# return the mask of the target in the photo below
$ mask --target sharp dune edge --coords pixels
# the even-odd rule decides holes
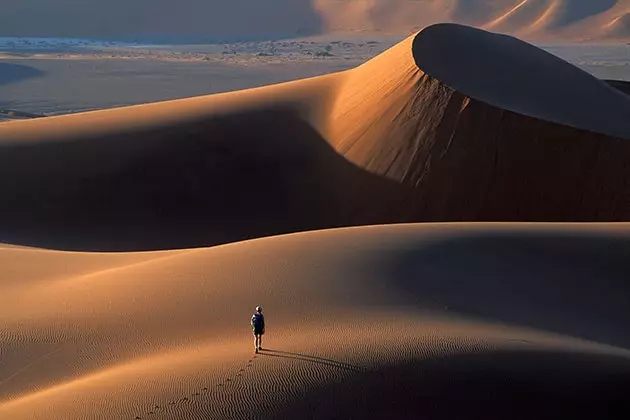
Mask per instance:
[[[627,155],[630,136],[630,97],[560,59],[517,39],[455,24],[440,24],[428,28],[354,70],[262,88],[182,100],[3,124],[0,128],[0,215],[0,229],[6,242],[78,250],[150,250],[205,246],[276,234],[343,226],[422,221],[626,221],[630,216]]]
[[[624,84],[597,80],[571,65],[518,40],[458,25],[446,24],[429,27],[355,70],[241,92],[3,124],[0,129],[0,231],[7,245],[0,247],[0,419],[303,418],[462,418],[625,418],[630,405],[626,398],[630,383],[629,293],[630,225],[622,223],[427,223],[333,229],[250,240],[208,248],[192,248],[292,232],[357,225],[418,221],[626,221],[630,210],[626,186],[630,101]],[[267,330],[261,355],[253,355],[247,315],[259,303],[266,308]],[[74,251],[44,250],[18,244]]]

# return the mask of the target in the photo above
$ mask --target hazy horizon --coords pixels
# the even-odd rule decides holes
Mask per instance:
[[[630,33],[629,17],[630,5],[629,0],[574,0],[568,1],[552,0],[533,2],[517,0],[469,0],[465,1],[437,0],[432,1],[392,0],[269,0],[264,2],[252,0],[235,0],[228,2],[213,0],[138,0],[131,2],[119,0],[23,0],[3,5],[0,15],[0,37],[82,38],[103,40],[172,43],[199,43],[224,40],[255,40],[279,38],[291,38],[341,32],[383,34],[409,34],[431,24],[442,22],[455,22],[480,27],[529,39],[555,39],[628,40]]]

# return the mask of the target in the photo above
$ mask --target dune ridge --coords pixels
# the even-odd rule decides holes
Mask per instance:
[[[429,221],[628,221],[630,210],[626,183],[630,101],[626,94],[536,47],[510,37],[454,24],[432,25],[354,70],[245,91],[12,123],[0,126],[0,191],[5,199],[0,204],[0,230],[6,242],[52,248],[111,251],[169,249],[211,245],[276,234],[353,225]]]
[[[630,34],[630,13],[625,12],[627,13],[617,16],[605,25],[605,36],[608,38],[613,38],[622,39],[626,37]]]
[[[630,224],[596,222],[627,221],[630,211],[627,158],[630,138],[630,100],[625,83],[598,80],[563,61],[517,39],[455,24],[440,24],[425,29],[358,68],[345,72],[238,92],[3,124],[0,128],[0,241],[0,318],[0,419],[92,419],[289,418],[416,418],[419,412],[431,419],[624,418],[630,407],[629,264]],[[261,353],[253,354],[249,312],[262,304],[268,321]],[[463,220],[477,223],[400,223]],[[496,221],[560,222],[564,223],[500,223]]]
[[[503,418],[506,404],[487,404],[499,395],[514,399],[514,388],[503,385],[509,380],[543,397],[560,396],[542,416],[547,419],[562,413],[611,415],[628,404],[619,393],[630,381],[630,343],[624,331],[628,321],[626,288],[628,225],[431,224],[364,227],[295,234],[204,249],[150,253],[99,254],[0,248],[3,271],[14,273],[12,287],[2,286],[2,351],[4,363],[0,366],[0,415],[12,419],[99,418],[242,418],[254,416],[289,418],[309,407],[316,419],[348,413],[347,409],[368,418],[380,418],[386,410],[403,415],[415,412],[397,391],[428,381],[445,396],[421,393],[416,397],[438,404],[426,410],[436,418],[456,414],[444,404],[466,397],[461,378],[478,385],[477,402],[465,408],[474,416]],[[270,350],[254,356],[243,313],[260,301],[266,302],[269,332],[263,345]],[[392,380],[398,378],[387,395],[363,407],[353,398],[385,388],[382,382]],[[337,389],[338,407],[317,408],[318,397]],[[475,369],[494,369],[494,380],[471,374]],[[605,374],[608,381],[595,390],[592,383]],[[32,270],[50,268],[57,280]],[[536,366],[537,376],[527,375],[528,366]],[[569,382],[574,385],[564,395],[561,391]],[[534,408],[525,410],[519,419],[532,414]],[[511,287],[501,286],[509,275]],[[474,243],[475,259],[469,257]],[[358,326],[369,321],[369,329]]]

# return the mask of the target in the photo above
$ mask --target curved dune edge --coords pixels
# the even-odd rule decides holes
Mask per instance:
[[[570,359],[583,359],[589,363],[612,364],[616,370],[602,369],[609,374],[613,372],[623,378],[630,372],[630,351],[539,332],[462,320],[411,318],[407,315],[370,311],[354,315],[379,318],[372,331],[380,337],[365,344],[366,336],[355,327],[356,319],[339,319],[323,328],[313,328],[311,337],[300,336],[300,325],[290,329],[290,334],[276,334],[268,340],[267,350],[253,356],[245,337],[198,346],[193,349],[168,353],[106,369],[20,397],[0,405],[0,412],[11,418],[49,419],[74,417],[89,418],[146,418],[153,415],[171,418],[188,418],[201,415],[207,418],[250,418],[256,414],[272,418],[300,413],[291,406],[307,403],[313,394],[391,369],[416,368],[420,365],[472,357],[481,359],[477,366],[474,361],[467,367],[474,369],[480,366],[492,367],[493,360],[512,355],[534,364],[547,358]],[[444,372],[438,370],[436,374],[453,375],[453,381],[463,372],[448,372],[448,365]],[[546,365],[538,375],[555,372]],[[569,368],[586,367],[578,363],[566,363]],[[329,337],[339,335],[345,338],[339,342]],[[344,391],[351,393],[359,391],[355,386]],[[392,392],[384,386],[381,392]],[[334,341],[334,348],[326,341]]]
[[[627,197],[630,97],[570,65],[519,40],[457,25],[433,25],[354,70],[240,92],[5,124],[0,127],[0,240],[14,244],[80,251],[129,251],[201,247],[285,233],[349,226],[407,222],[491,221],[574,222],[609,222],[630,220],[630,201]]]
[[[624,39],[630,35],[630,13],[626,11],[627,12],[616,17],[609,22],[604,28],[605,29],[604,33],[606,37],[616,39]]]
[[[621,80],[605,80],[605,82],[609,84],[611,86],[627,95],[630,95],[630,83],[629,81]]]
[[[480,402],[470,410],[490,418],[504,418],[504,405],[484,405],[499,395],[508,401],[524,390],[504,385],[513,382],[547,399],[558,397],[554,411],[573,407],[579,417],[598,409],[604,416],[628,405],[616,396],[630,381],[630,338],[627,333],[628,259],[630,228],[628,224],[427,224],[365,227],[288,235],[204,249],[155,253],[95,254],[0,248],[2,314],[0,384],[0,414],[11,419],[100,418],[147,418],[149,412],[168,418],[248,418],[255,412],[267,417],[291,418],[307,407],[320,419],[332,415],[314,402],[331,391],[345,397],[338,401],[338,416],[355,409],[368,418],[379,418],[383,409],[403,415],[413,408],[395,392],[416,386],[422,400],[447,403],[467,398],[469,388]],[[273,350],[254,357],[246,318],[254,305],[263,303],[268,317],[268,333],[263,344]],[[360,395],[394,392],[380,404],[363,407]],[[440,398],[426,390],[427,382],[440,385]],[[453,413],[437,403],[433,418]],[[471,374],[477,369],[491,376]]]
[[[519,0],[493,19],[481,23],[481,27],[495,31],[537,39],[550,39],[562,37],[566,39],[593,39],[605,37],[606,27],[606,20],[627,9],[628,5],[622,1],[612,0],[604,0],[598,2],[551,0]]]
[[[496,107],[539,119],[589,131],[630,139],[630,128],[623,116],[630,112],[630,100],[595,77],[573,65],[541,49],[515,38],[456,24],[438,24],[425,29],[414,38],[413,53],[415,61],[420,69],[439,81],[464,95]]]

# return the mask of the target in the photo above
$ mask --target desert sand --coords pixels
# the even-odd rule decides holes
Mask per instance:
[[[308,79],[223,94],[9,123],[0,126],[0,192],[4,198],[0,205],[2,240],[17,244],[79,250],[121,251],[183,248],[212,245],[270,235],[325,228],[398,222],[481,221],[626,221],[630,215],[625,179],[629,132],[630,97],[563,60],[519,40],[455,24],[441,24],[422,31],[355,69]]]
[[[428,27],[356,69],[277,85],[187,99],[0,124],[0,239],[7,244],[0,247],[0,419],[379,418],[625,418],[630,406],[629,272],[630,224],[617,222],[630,220],[627,180],[630,100],[623,85],[599,80],[568,63],[517,39],[453,23]],[[254,354],[248,321],[255,306],[262,305],[268,321],[262,352]]]
[[[111,254],[75,253],[9,247],[0,249],[3,270],[2,301],[2,364],[0,368],[0,417],[9,419],[128,418],[305,418],[350,418],[415,418],[420,412],[428,418],[558,418],[622,418],[629,405],[625,392],[630,384],[628,273],[629,225],[559,225],[445,224],[365,227],[296,234],[203,249],[160,252]],[[253,354],[248,322],[249,311],[262,302],[268,320],[262,353]]]

